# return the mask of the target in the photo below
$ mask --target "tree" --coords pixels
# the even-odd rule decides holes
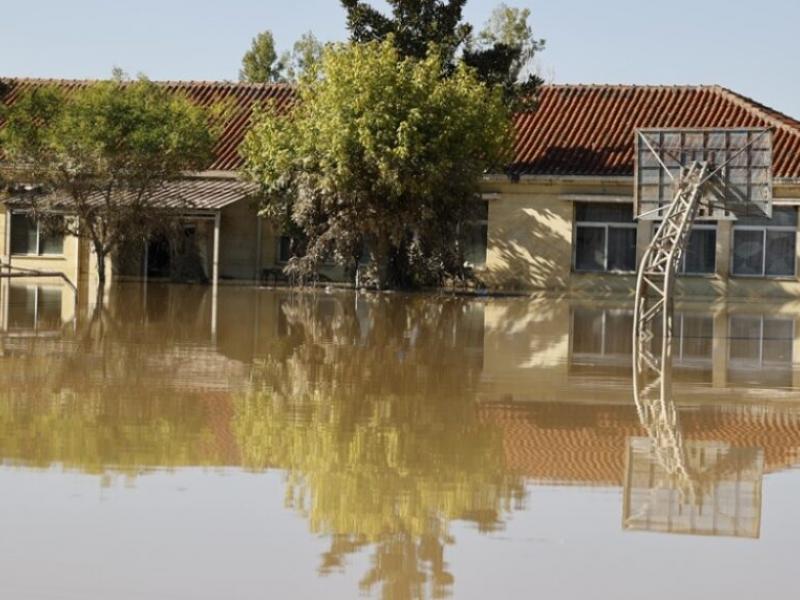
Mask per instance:
[[[401,287],[439,283],[463,264],[456,233],[475,213],[481,177],[489,169],[504,162],[510,139],[509,117],[499,92],[479,82],[471,70],[460,64],[451,77],[441,78],[443,57],[433,52],[423,60],[402,57],[392,40],[325,48],[318,77],[305,77],[297,87],[298,103],[288,115],[269,110],[258,113],[243,145],[247,176],[261,184],[267,196],[262,212],[286,227],[299,228],[307,243],[302,258],[290,262],[289,268],[303,274],[311,273],[326,257],[352,269],[368,251],[373,276],[379,286]]]
[[[141,77],[138,81],[116,80],[94,83],[69,93],[55,86],[41,86],[33,89],[4,111],[6,122],[0,133],[0,142],[8,160],[7,176],[17,191],[16,199],[53,233],[72,235],[89,241],[97,259],[98,278],[101,290],[105,282],[105,259],[126,241],[141,239],[155,228],[169,221],[174,212],[155,199],[158,194],[164,195],[167,184],[182,179],[187,171],[201,170],[209,164],[216,139],[215,129],[209,125],[213,113],[194,104],[189,99]]]
[[[317,65],[321,58],[324,46],[311,31],[302,35],[300,39],[296,41],[291,52],[287,52],[283,54],[280,61],[283,72],[282,78],[289,82],[296,83],[307,73]]]
[[[488,22],[477,36],[477,40],[470,39],[466,45],[464,53],[464,61],[477,70],[482,80],[503,86],[507,97],[520,103],[516,108],[532,108],[536,90],[544,81],[530,69],[536,53],[544,49],[546,41],[535,38],[532,28],[529,24],[530,10],[513,8],[501,3],[493,12]]]
[[[361,0],[341,0],[347,14],[347,24],[353,42],[360,43],[386,39],[392,35],[402,56],[421,59],[426,56],[430,44],[434,44],[446,58],[443,71],[445,75],[452,73],[456,63],[462,61],[475,68],[481,80],[492,85],[503,85],[508,104],[524,101],[522,108],[532,108],[536,90],[542,80],[531,73],[524,80],[520,77],[533,60],[534,54],[544,48],[544,41],[534,38],[532,29],[528,24],[530,10],[511,8],[503,3],[496,8],[486,26],[475,38],[473,26],[462,21],[462,12],[467,0],[388,0],[391,10],[391,18]]]
[[[422,59],[427,56],[429,45],[434,43],[451,61],[460,46],[467,40],[472,30],[472,26],[462,22],[462,11],[467,0],[388,0],[393,17],[388,17],[365,2],[358,0],[340,0],[347,13],[347,26],[351,34],[351,41],[358,43],[382,41],[393,35],[397,47],[402,56]]]
[[[246,52],[242,60],[242,67],[239,73],[240,81],[252,83],[260,83],[277,82],[282,80],[283,63],[278,60],[273,34],[269,31],[264,31],[253,38],[250,49]]]

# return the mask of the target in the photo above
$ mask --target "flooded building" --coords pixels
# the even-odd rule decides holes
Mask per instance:
[[[797,268],[800,191],[800,122],[719,86],[672,87],[579,85],[544,85],[537,111],[515,115],[515,156],[505,172],[487,176],[484,185],[485,214],[476,224],[466,256],[481,281],[490,289],[633,293],[635,268],[653,234],[653,222],[634,220],[634,131],[638,128],[770,128],[773,132],[774,160],[773,167],[774,217],[707,221],[695,225],[681,269],[680,292],[685,295],[714,296],[800,296]],[[237,150],[248,128],[253,108],[268,102],[285,107],[292,99],[292,89],[284,85],[179,82],[164,84],[206,106],[222,101],[233,105],[209,168],[180,184],[180,195],[188,200],[183,216],[185,237],[178,241],[154,238],[117,256],[112,267],[116,276],[210,281],[259,281],[276,276],[289,259],[290,241],[258,214],[256,188],[238,179],[242,161]],[[61,272],[78,283],[93,276],[92,252],[77,240],[44,238],[37,225],[14,207],[13,199],[0,214],[0,258],[16,266]],[[9,80],[3,102],[11,103],[29,89],[49,82],[72,89],[85,82],[30,80]],[[341,271],[331,266],[324,271],[331,280],[343,277]],[[173,190],[165,190],[165,203]]]

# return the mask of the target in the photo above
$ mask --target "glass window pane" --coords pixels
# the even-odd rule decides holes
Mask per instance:
[[[763,231],[759,230],[734,230],[733,273],[740,275],[763,275]]]
[[[62,290],[59,288],[39,288],[38,293],[37,329],[57,328],[61,326],[62,322],[61,316],[62,300]]]
[[[766,274],[776,276],[793,276],[795,273],[796,253],[795,232],[767,230],[766,239]]]
[[[577,271],[603,271],[605,267],[604,263],[605,245],[605,228],[601,227],[577,227],[575,267]]]
[[[713,318],[709,316],[689,315],[682,315],[682,348],[683,358],[702,359],[711,359],[712,354],[713,334]]]
[[[772,220],[755,213],[737,218],[736,224],[743,225],[783,226],[788,227],[796,227],[798,220],[797,207],[775,206],[773,210]]]
[[[684,265],[684,272],[692,274],[710,274],[714,273],[716,264],[716,230],[696,229],[691,232]]]
[[[59,255],[63,254],[63,246],[64,240],[63,235],[56,233],[49,233],[42,232],[42,235],[40,243],[40,253],[44,255]]]
[[[771,363],[791,364],[792,360],[792,350],[794,335],[794,321],[787,319],[764,319],[764,330],[763,361]]]
[[[37,243],[37,228],[36,223],[25,214],[18,213],[11,216],[11,254],[35,254],[38,252]]]
[[[579,222],[612,222],[629,223],[633,222],[633,208],[632,204],[624,203],[584,203],[576,203],[576,220]]]
[[[606,324],[605,335],[606,341],[605,354],[631,355],[632,351],[632,343],[633,315],[629,313],[617,312],[608,312],[606,316]]]
[[[609,227],[608,258],[608,269],[619,271],[634,271],[636,264],[636,228],[621,228]]]
[[[11,285],[9,288],[8,315],[9,329],[34,329],[36,316],[36,288],[32,286],[19,286]]]
[[[730,356],[732,360],[737,360],[752,363],[760,363],[761,325],[761,321],[760,317],[743,316],[736,316],[731,318],[730,327]]]
[[[573,316],[573,353],[578,354],[602,354],[603,326],[603,312],[601,311],[586,309],[575,309]]]
[[[475,266],[485,266],[487,254],[488,228],[487,224],[472,223],[465,227],[465,242],[464,260]]]

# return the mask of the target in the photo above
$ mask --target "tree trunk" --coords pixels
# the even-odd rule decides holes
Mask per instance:
[[[102,307],[104,300],[104,295],[106,279],[106,258],[107,254],[100,244],[94,244],[97,263],[98,284],[96,294],[96,307]]]

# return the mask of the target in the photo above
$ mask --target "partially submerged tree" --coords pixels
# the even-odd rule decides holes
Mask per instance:
[[[511,137],[509,116],[500,92],[479,82],[471,69],[459,64],[450,77],[441,78],[443,57],[433,49],[424,60],[403,57],[391,40],[326,48],[317,73],[300,81],[296,109],[285,115],[269,109],[258,114],[243,146],[247,175],[262,185],[267,197],[262,211],[286,228],[298,229],[306,243],[302,257],[290,263],[290,268],[304,274],[310,274],[328,257],[351,269],[368,254],[377,285],[399,287],[439,283],[444,276],[458,271],[464,260],[457,242],[462,226],[475,215],[481,177],[488,169],[503,164]]]
[[[269,31],[264,31],[253,38],[250,49],[245,54],[242,60],[242,67],[239,73],[240,81],[251,83],[264,83],[281,81],[282,77],[283,65],[277,54],[273,34]]]
[[[215,129],[210,124],[211,111],[198,106],[183,96],[142,78],[136,81],[116,80],[94,83],[68,93],[54,85],[33,88],[3,112],[7,123],[0,131],[0,140],[7,163],[5,171],[17,191],[15,201],[42,223],[52,233],[67,234],[88,240],[96,256],[100,288],[106,282],[105,259],[126,241],[139,240],[174,216],[181,199],[171,197],[173,208],[167,208],[163,201],[167,184],[184,178],[186,171],[199,171],[209,165],[216,138]]]

